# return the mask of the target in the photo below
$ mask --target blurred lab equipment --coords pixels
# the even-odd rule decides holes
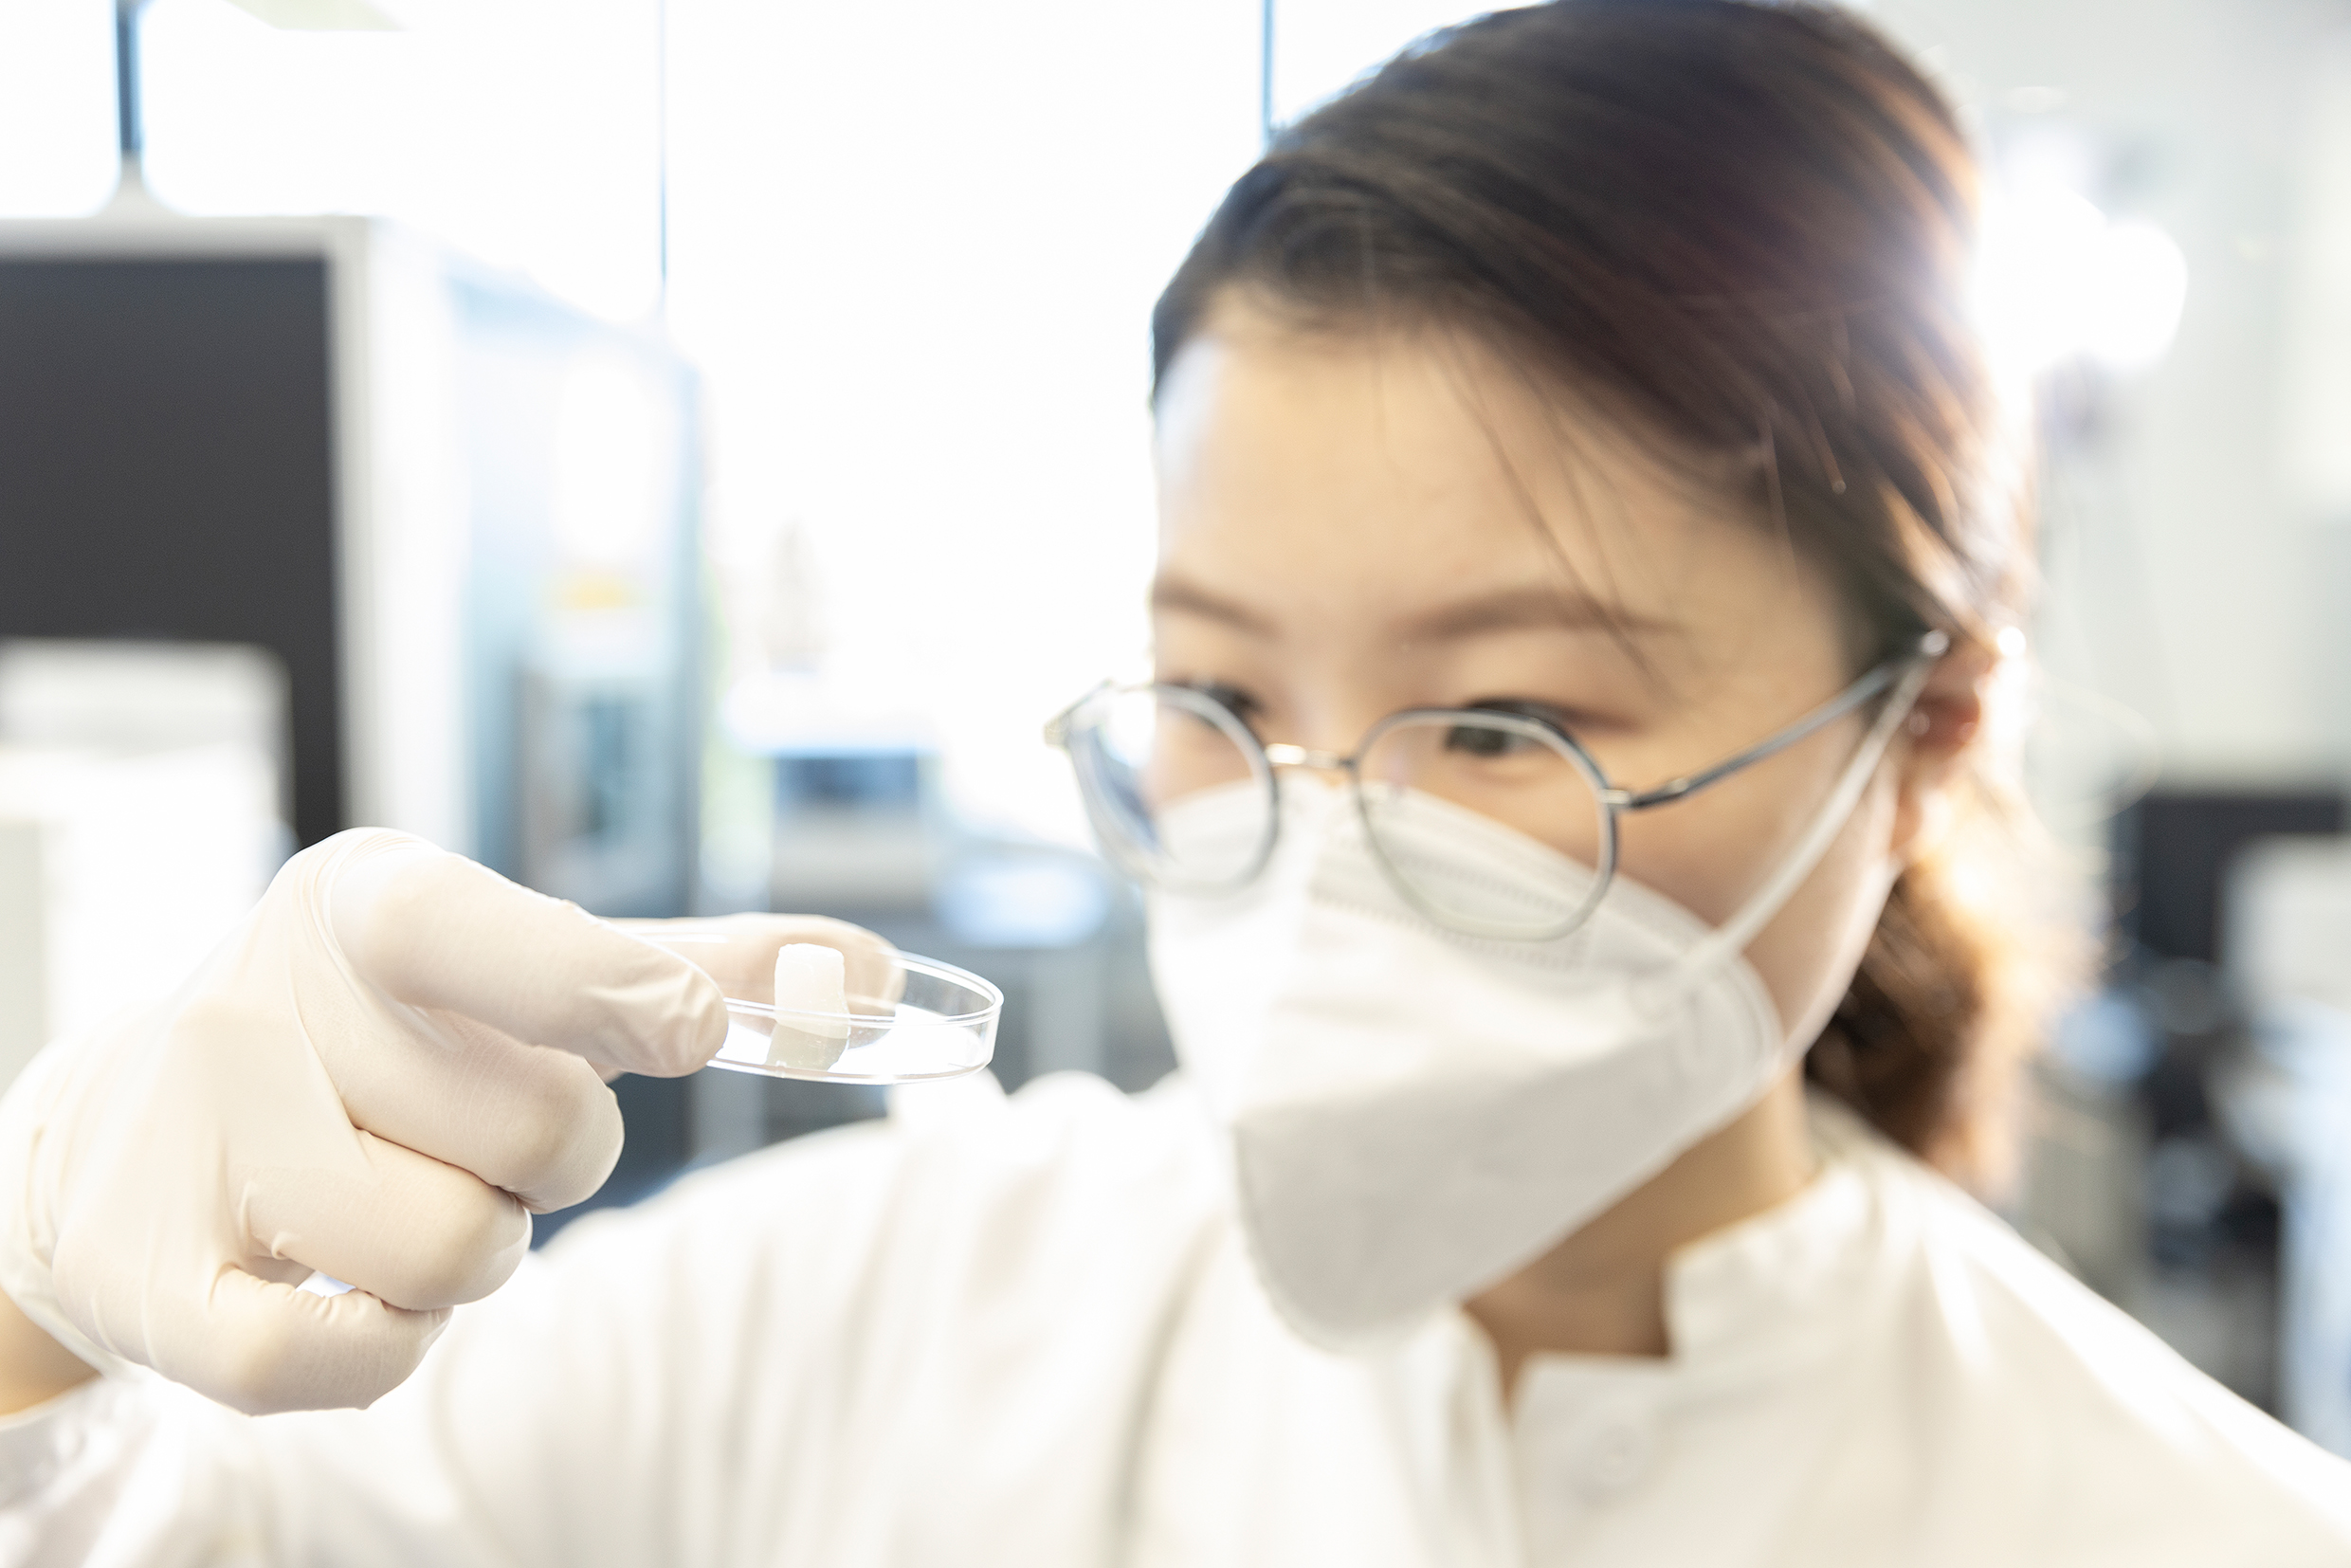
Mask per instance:
[[[2189,789],[2174,786],[2151,792],[2118,821],[2114,872],[2117,915],[2121,929],[2133,944],[2150,954],[2210,964],[2221,962],[2227,927],[2224,895],[2236,856],[2255,841],[2277,835],[2335,835],[2349,827],[2345,795],[2340,788]]]
[[[2298,1430],[2337,1453],[2351,1455],[2351,843],[2339,836],[2277,836],[2250,845],[2232,868],[2226,893],[2230,977],[2251,1017],[2248,1048],[2218,1077],[2218,1107],[2235,1143],[2270,1174],[2281,1194],[2279,1413]]]
[[[2134,1313],[2208,1374],[2335,1451],[2351,1453],[2351,992],[2345,991],[2343,955],[2351,950],[2351,853],[2344,792],[2331,785],[2199,788],[2175,784],[2150,793],[2115,822],[2111,884],[2120,946],[2102,993],[2063,1021],[2038,1076],[2039,1116],[2024,1217],[2089,1283]]]
[[[0,637],[227,643],[264,649],[285,672],[290,822],[301,844],[359,820],[406,828],[601,913],[674,914],[687,903],[693,863],[699,599],[693,380],[673,354],[649,337],[592,319],[385,224],[356,218],[184,220],[135,202],[93,220],[0,224],[0,530],[10,566],[0,577]]]
[[[479,858],[522,882],[606,915],[677,915],[690,907],[697,857],[699,773],[703,711],[699,674],[702,593],[696,383],[681,360],[655,337],[604,324],[526,289],[475,276],[453,284],[456,403],[472,537],[464,604],[475,843]]]
[[[940,873],[952,830],[938,786],[939,757],[928,733],[910,725],[876,733],[800,733],[775,744],[774,848],[770,894],[774,908],[828,910],[846,905],[879,911],[918,907],[927,902]]]

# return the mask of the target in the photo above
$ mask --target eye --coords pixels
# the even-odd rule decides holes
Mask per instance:
[[[1529,738],[1500,727],[1477,725],[1454,725],[1447,731],[1443,745],[1448,752],[1480,757],[1499,757],[1517,755],[1529,750],[1542,749],[1540,743]]]
[[[1447,729],[1443,749],[1456,755],[1483,758],[1498,758],[1556,750],[1548,742],[1508,727],[1461,724]],[[1575,734],[1576,727],[1567,710],[1552,703],[1522,699],[1487,699],[1467,704],[1473,710],[1535,720]]]
[[[1263,704],[1245,690],[1224,682],[1185,680],[1166,683],[1198,694],[1214,702],[1253,732],[1255,720],[1263,714]]]

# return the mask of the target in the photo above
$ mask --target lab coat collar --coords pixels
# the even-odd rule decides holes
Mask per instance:
[[[1583,1403],[1604,1390],[1699,1393],[1805,1376],[1832,1354],[1868,1290],[1876,1225],[1868,1185],[1855,1159],[1868,1158],[1883,1141],[1846,1107],[1814,1095],[1810,1113],[1819,1170],[1802,1191],[1779,1205],[1678,1249],[1668,1256],[1663,1291],[1670,1352],[1661,1358],[1539,1352],[1524,1364],[1515,1402],[1523,1411],[1560,1399]],[[1484,1339],[1463,1313],[1454,1331]]]
[[[1709,1365],[1813,1336],[1822,1325],[1849,1316],[1871,1264],[1872,1208],[1868,1185],[1854,1161],[1878,1138],[1846,1108],[1814,1096],[1811,1111],[1818,1172],[1801,1192],[1780,1205],[1681,1248],[1668,1261],[1665,1300],[1673,1360],[1692,1368]]]

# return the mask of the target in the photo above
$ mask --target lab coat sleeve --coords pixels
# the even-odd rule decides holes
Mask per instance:
[[[149,1376],[102,1379],[0,1424],[0,1564],[248,1563],[326,1565],[717,1562],[765,1554],[729,1536],[754,1467],[767,1467],[775,1488],[824,1484],[824,1428],[842,1429],[827,1348],[852,1323],[866,1248],[895,1188],[896,1140],[871,1125],[824,1134],[756,1158],[758,1171],[720,1176],[692,1199],[584,1218],[489,1300],[463,1309],[410,1381],[368,1410],[246,1417]]]

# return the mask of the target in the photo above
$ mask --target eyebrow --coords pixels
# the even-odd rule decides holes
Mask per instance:
[[[1639,614],[1570,587],[1530,585],[1467,598],[1441,607],[1414,619],[1403,629],[1412,641],[1446,641],[1506,630],[1538,629],[1603,630],[1624,634],[1677,633],[1685,629],[1678,622]]]
[[[1187,579],[1163,574],[1154,578],[1148,603],[1154,612],[1177,611],[1198,616],[1262,637],[1273,637],[1276,629],[1265,616]]]
[[[1677,633],[1685,629],[1679,623],[1637,614],[1577,591],[1559,587],[1525,586],[1459,600],[1414,618],[1401,629],[1407,641],[1449,641],[1506,630],[1558,629],[1639,634]],[[1275,626],[1263,614],[1188,579],[1164,574],[1154,580],[1150,595],[1151,610],[1193,614],[1257,636],[1275,636]]]

